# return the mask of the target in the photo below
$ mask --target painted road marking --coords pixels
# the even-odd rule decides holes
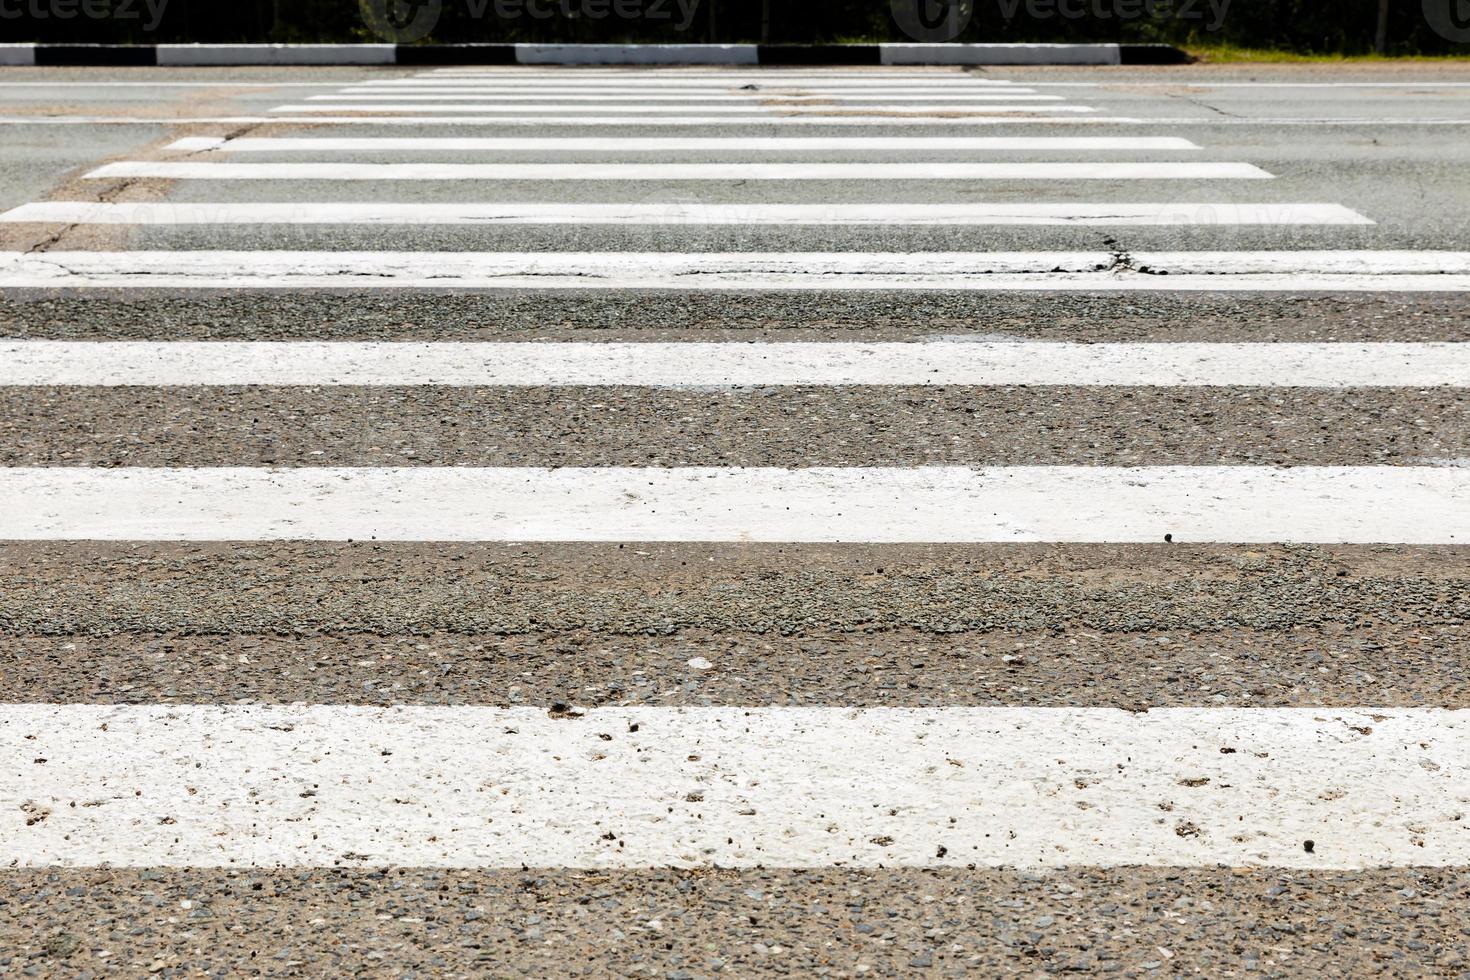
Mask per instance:
[[[620,385],[671,387],[794,385],[1040,385],[1077,386],[1470,387],[1470,343],[1151,343],[1093,344],[1038,342],[796,343],[706,343],[284,342],[0,341],[0,385],[156,385],[462,385],[527,386]]]
[[[1091,107],[1053,104],[915,105],[800,105],[758,104],[726,106],[720,105],[615,105],[566,103],[510,106],[492,102],[449,105],[426,105],[376,102],[372,103],[344,103],[339,100],[334,103],[282,105],[269,110],[274,113],[356,112],[373,113],[570,113],[574,112],[627,113],[717,116],[721,113],[755,113],[763,110],[771,115],[798,113],[810,117],[836,116],[845,114],[870,116],[880,120],[895,116],[944,120],[959,115],[978,116],[1015,113],[1088,113],[1097,111]]]
[[[802,106],[829,102],[854,105],[885,100],[927,102],[949,101],[980,102],[998,101],[1047,102],[1062,101],[1064,96],[1035,93],[1027,90],[962,94],[938,98],[933,94],[896,94],[883,92],[825,93],[804,92],[749,94],[618,94],[588,90],[587,94],[577,94],[572,101],[579,103],[621,102],[642,103],[686,103],[694,107],[702,107],[707,103],[739,103],[751,109],[767,106],[779,108],[789,105]],[[572,93],[542,93],[536,94],[485,92],[464,89],[404,92],[379,89],[346,89],[338,93],[308,96],[308,101],[356,101],[360,100],[454,102],[492,99],[496,102],[546,102]]]
[[[280,163],[229,163],[194,161],[121,161],[104,165],[84,175],[88,179],[143,178],[225,180],[527,180],[647,180],[670,181],[719,180],[1032,180],[1061,181],[1090,180],[1215,180],[1271,179],[1271,174],[1249,163],[1173,161],[1161,162],[913,162],[667,163],[354,163],[332,162]]]
[[[0,213],[0,223],[92,223],[162,225],[303,224],[488,225],[558,224],[575,225],[740,225],[766,226],[855,225],[996,226],[1000,225],[1165,226],[1205,226],[1372,225],[1373,220],[1339,205],[1324,203],[1218,204],[1207,203],[1079,204],[1037,203],[985,204],[704,204],[683,202],[592,204],[546,202],[423,204],[380,202],[251,203],[161,202],[112,203],[60,201],[31,203]]]
[[[1215,251],[1131,253],[1127,262],[1111,252],[608,252],[242,251],[0,251],[0,288],[404,288],[810,290],[1249,291],[1470,292],[1470,252],[1424,251]]]
[[[897,89],[938,87],[956,91],[971,91],[1017,86],[1014,81],[983,79],[964,74],[891,76],[876,74],[854,74],[846,75],[766,73],[683,73],[649,74],[638,72],[611,72],[598,74],[579,72],[574,74],[540,73],[534,76],[490,75],[479,73],[451,73],[378,80],[378,84],[430,87],[449,85],[483,84],[495,87],[557,90],[603,84],[652,90],[668,88],[705,88],[726,89],[755,85],[753,91],[810,86],[826,88],[868,88],[877,87]],[[364,79],[344,85],[373,84],[372,80]]]
[[[362,115],[324,116],[225,115],[164,117],[62,114],[54,116],[0,116],[0,125],[141,125],[226,124],[235,125],[260,124],[416,126],[661,126],[707,126],[711,127],[787,125],[889,127],[936,126],[933,117],[920,117],[760,116],[734,118],[692,117],[627,117],[497,116],[411,117]],[[1203,127],[1255,126],[1380,128],[1385,127],[1470,127],[1470,116],[1410,118],[1400,117],[1295,117],[1291,118],[1084,116],[1052,117],[1047,118],[948,116],[941,121],[943,126],[968,125],[1005,126],[1028,125],[1109,125]]]
[[[95,115],[61,116],[0,116],[0,125],[168,125],[215,123],[235,125],[264,124],[415,126],[521,126],[543,128],[548,126],[707,127],[726,129],[733,125],[750,126],[899,127],[936,125],[935,116],[830,116],[785,114],[738,117],[689,116],[685,117],[647,116],[634,117],[529,115],[515,116],[418,116],[408,117],[373,115],[315,116],[262,116],[138,117]],[[948,115],[941,120],[943,126],[970,125],[993,126],[1079,124],[1095,125],[1161,123],[1192,125],[1217,123],[1221,120],[1147,120],[1136,117],[1106,117],[1082,116],[1052,117]],[[1412,124],[1470,125],[1470,119],[1416,121]],[[1401,120],[1349,121],[1350,125],[1387,125],[1408,124]],[[1232,120],[1245,124],[1255,120]]]
[[[1185,138],[1171,137],[727,137],[321,137],[307,136],[280,138],[258,137],[190,137],[176,140],[164,149],[175,152],[369,152],[373,151],[602,152],[609,153],[703,151],[750,152],[819,152],[948,150],[999,151],[1129,150],[1136,151],[1200,150],[1199,145]]]
[[[866,543],[1091,542],[1303,543],[1454,544],[1470,542],[1470,467],[1026,466],[1006,467],[630,468],[626,467],[208,468],[0,468],[0,540],[244,541],[265,540],[862,542]]]
[[[1460,819],[1470,792],[1470,711],[1402,708],[1161,708],[1139,713],[1103,708],[602,707],[557,718],[538,708],[435,707],[11,704],[0,707],[0,771],[18,775],[0,785],[0,860],[10,867],[702,867],[1275,867],[1344,869],[1470,865],[1470,837]]]

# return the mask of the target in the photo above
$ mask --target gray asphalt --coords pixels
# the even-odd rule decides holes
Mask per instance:
[[[1465,706],[1470,679],[1470,635],[1462,624],[1306,624],[1288,627],[1145,629],[1127,633],[1033,629],[939,632],[915,627],[811,629],[803,634],[698,627],[669,631],[667,620],[642,631],[615,633],[591,627],[513,633],[435,632],[400,634],[330,630],[288,636],[258,632],[25,635],[0,637],[0,672],[7,678],[7,698],[28,702],[129,704],[300,703],[387,705],[598,706],[843,705],[904,708],[982,706],[1093,707],[1143,711],[1157,707],[1238,707]],[[227,630],[233,625],[225,614],[190,628]],[[1400,582],[1395,593],[1406,597],[1413,587]]]
[[[129,387],[0,388],[0,464],[20,466],[350,466],[423,464],[465,466],[738,466],[1151,465],[1164,458],[1177,465],[1410,465],[1470,458],[1470,395],[1463,389],[1080,388],[1076,387],[765,387],[686,391],[620,387],[520,388],[371,387],[323,388]]]
[[[0,297],[0,329],[6,337],[35,339],[438,340],[898,340],[934,337],[1095,341],[1462,341],[1470,339],[1470,297],[1460,294],[1147,293],[1126,295],[835,291],[803,293],[705,293],[588,290],[562,294],[543,291],[301,291],[105,290],[17,290]]]
[[[0,542],[0,702],[289,703],[569,706],[620,705],[1085,706],[1470,707],[1470,548],[1409,546],[502,544]],[[1039,875],[1002,870],[388,870],[0,869],[0,972],[34,976],[731,976],[972,976],[1113,973],[1129,976],[1470,976],[1465,868],[1303,872],[1209,868],[1075,868]],[[259,120],[273,107],[407,69],[0,69],[0,209],[38,200],[187,201],[1153,201],[1341,203],[1377,222],[1362,228],[372,228],[277,226],[223,229],[0,225],[0,249],[819,250],[1470,249],[1470,64],[983,70],[1140,123],[974,126],[966,135],[1180,135],[1203,146],[1190,159],[1256,163],[1275,181],[1163,181],[1037,186],[1027,182],[725,182],[497,184],[88,180],[81,175],[106,160],[155,159],[171,139],[207,135],[545,135],[536,127],[298,125]],[[417,465],[1413,464],[1470,458],[1464,389],[760,388],[684,391],[625,388],[69,388],[0,388],[0,466]],[[863,340],[947,337],[1117,341],[1470,341],[1470,297],[1447,294],[760,294],[489,291],[37,291],[0,292],[0,337],[40,339]],[[779,135],[941,135],[948,127],[792,127]],[[772,126],[618,129],[617,135],[757,136]],[[891,153],[861,159],[960,159],[964,155]],[[556,135],[608,135],[607,128],[555,127]],[[425,153],[331,158],[424,161]],[[1047,159],[1129,159],[1129,155],[1048,154]]]
[[[8,587],[0,598],[0,635],[112,635],[132,633],[414,634],[441,631],[487,635],[585,631],[622,635],[670,636],[688,630],[784,635],[912,629],[939,634],[1085,630],[1122,633],[1163,629],[1199,633],[1233,628],[1278,630],[1315,625],[1464,626],[1470,614],[1470,554],[1462,547],[1144,545],[974,545],[534,544],[256,543],[3,543]]]
[[[1111,239],[1122,248],[1462,248],[1470,217],[1470,186],[1462,176],[1470,162],[1470,65],[1451,63],[1350,70],[1297,66],[1236,66],[1142,69],[991,69],[974,74],[1046,86],[1041,91],[1098,109],[1096,116],[1140,119],[1144,123],[971,126],[976,135],[1055,132],[1083,135],[1167,135],[1191,139],[1203,150],[1150,154],[1149,158],[1252,162],[1277,176],[1272,181],[1152,181],[1051,183],[1043,199],[1059,201],[1322,202],[1343,204],[1376,221],[1372,227],[1280,228],[1269,227],[876,229],[562,228],[406,228],[358,230],[309,226],[238,228],[112,228],[67,234],[83,247],[196,248],[612,249],[1032,249],[1101,248]],[[110,69],[12,69],[0,96],[0,117],[91,116],[186,120],[174,125],[10,125],[20,152],[54,162],[48,175],[20,162],[0,166],[0,207],[35,200],[43,188],[59,199],[218,201],[582,201],[725,202],[1033,200],[1038,192],[1032,182],[905,181],[847,184],[836,182],[655,181],[624,185],[606,182],[491,182],[479,185],[431,181],[383,187],[360,181],[87,181],[80,175],[106,159],[158,159],[158,147],[182,135],[343,133],[344,127],[251,122],[189,123],[214,117],[265,118],[271,109],[366,78],[410,77],[411,69],[179,69],[151,72]],[[353,125],[349,135],[485,135],[496,127]],[[385,156],[333,155],[332,160],[531,162],[536,156],[396,153]],[[953,131],[943,126],[885,127],[877,120],[864,128],[802,126],[801,135],[934,135]],[[723,125],[652,130],[661,135],[756,135],[774,127]],[[1,231],[0,246],[17,247],[47,238],[59,229],[28,227]],[[1127,159],[1128,153],[999,153],[997,159]],[[865,154],[863,160],[957,160],[954,153]],[[605,135],[605,127],[557,126],[558,135]],[[661,154],[664,162],[709,160],[706,154]],[[250,162],[302,159],[302,155],[249,154]],[[961,69],[930,69],[937,77],[964,74]],[[618,127],[620,136],[648,131]]]
[[[547,976],[607,977],[808,976],[1186,975],[1425,977],[1462,975],[1468,958],[1461,911],[1470,893],[1470,877],[1459,871],[1412,870],[1336,873],[1213,870],[1183,875],[1169,869],[1075,870],[1037,876],[991,871],[728,871],[605,873],[534,870],[476,873],[424,870],[271,872],[118,869],[12,872],[1,878],[0,967],[36,975],[218,976],[242,970],[270,976],[318,976],[354,972],[404,976]],[[53,910],[64,902],[76,917],[59,923]]]

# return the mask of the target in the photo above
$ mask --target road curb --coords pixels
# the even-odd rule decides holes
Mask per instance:
[[[637,45],[572,44],[183,44],[127,45],[26,43],[0,45],[0,66],[157,66],[332,65],[650,65],[830,65],[834,66],[925,65],[1153,65],[1190,63],[1192,57],[1178,48],[1160,44],[728,44],[659,44]]]

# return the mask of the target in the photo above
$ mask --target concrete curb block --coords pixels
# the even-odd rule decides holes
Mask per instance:
[[[904,43],[809,45],[701,44],[454,44],[432,45],[352,44],[194,44],[119,45],[0,43],[0,66],[51,66],[440,65],[830,65],[834,66],[925,65],[1027,66],[1032,65],[1141,65],[1186,64],[1192,60],[1186,52],[1168,45],[1098,44],[924,44]]]

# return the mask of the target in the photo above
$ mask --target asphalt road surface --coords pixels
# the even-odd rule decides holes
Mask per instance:
[[[998,976],[1467,976],[1470,965],[1470,68],[1447,64],[1091,69],[1,69],[0,82],[0,973],[27,976]]]

